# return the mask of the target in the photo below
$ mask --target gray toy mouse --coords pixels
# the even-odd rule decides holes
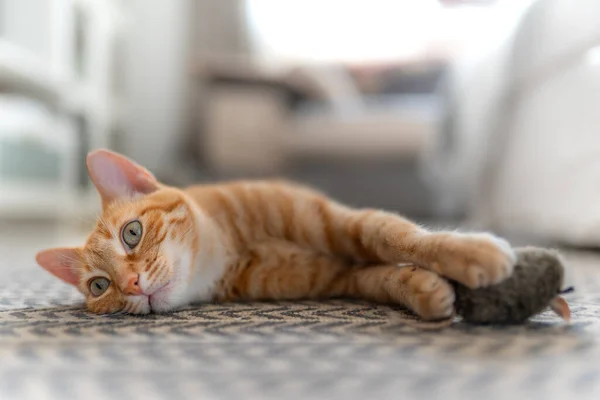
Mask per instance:
[[[480,324],[518,324],[526,322],[530,317],[543,311],[549,307],[566,321],[570,321],[570,312],[567,302],[561,297],[564,274],[564,266],[557,252],[547,249],[532,247],[516,248],[517,262],[513,273],[510,278],[496,285],[478,289],[470,289],[456,282],[451,282],[455,289],[456,293],[455,309],[457,314],[462,317],[464,322]]]

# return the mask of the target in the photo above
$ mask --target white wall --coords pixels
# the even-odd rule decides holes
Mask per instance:
[[[252,48],[257,55],[267,60],[334,62],[396,61],[404,59],[410,60],[421,57],[435,55],[443,57],[461,50],[477,41],[481,34],[488,32],[499,15],[501,8],[514,7],[511,3],[517,4],[530,2],[522,0],[493,3],[488,6],[476,5],[446,8],[437,0],[277,0],[246,0]]]
[[[248,44],[246,20],[246,0],[195,0],[194,4],[193,25],[193,53],[195,57],[201,59],[205,56],[223,56],[245,54],[248,50]]]
[[[0,15],[2,36],[11,42],[30,51],[37,56],[48,62],[52,62],[52,49],[51,44],[52,36],[52,19],[48,17],[52,12],[55,1],[37,0],[0,1]]]
[[[125,118],[125,134],[123,138],[123,152],[159,175],[176,163],[178,155],[176,151],[186,130],[189,116],[188,95],[191,85],[189,62],[190,14],[192,7],[191,0],[131,0],[128,4],[128,43],[126,53],[125,79],[127,108]]]

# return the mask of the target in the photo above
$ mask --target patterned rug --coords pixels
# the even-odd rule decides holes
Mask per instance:
[[[76,291],[56,281],[32,264],[7,266],[0,284],[0,399],[287,399],[471,399],[535,399],[600,399],[600,267],[598,254],[568,253],[567,260],[577,292],[570,300],[574,321],[567,326],[550,313],[541,314],[526,326],[505,328],[475,327],[459,323],[441,331],[419,331],[405,323],[408,315],[400,309],[348,301],[202,305],[166,315],[132,316],[99,316],[87,313],[81,306],[82,299]]]

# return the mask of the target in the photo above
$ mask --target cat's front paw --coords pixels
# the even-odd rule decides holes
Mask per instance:
[[[431,265],[432,269],[444,276],[457,281],[471,288],[476,288],[488,286],[501,282],[512,274],[516,261],[516,255],[508,242],[502,239],[487,233],[473,233],[469,234],[455,233],[439,233],[435,239],[437,243],[434,260]]]

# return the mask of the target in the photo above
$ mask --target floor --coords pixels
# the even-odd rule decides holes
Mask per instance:
[[[600,399],[600,253],[565,252],[570,280],[576,287],[576,293],[569,298],[573,314],[572,325],[565,325],[550,313],[543,313],[526,326],[507,328],[484,328],[458,324],[441,331],[418,331],[406,323],[409,316],[401,310],[345,301],[255,304],[203,305],[167,315],[133,316],[96,316],[86,312],[76,291],[53,279],[34,264],[34,252],[42,247],[76,244],[82,237],[69,229],[51,230],[13,224],[0,226],[0,250],[4,260],[0,264],[0,399],[208,399],[411,399],[517,399]]]

